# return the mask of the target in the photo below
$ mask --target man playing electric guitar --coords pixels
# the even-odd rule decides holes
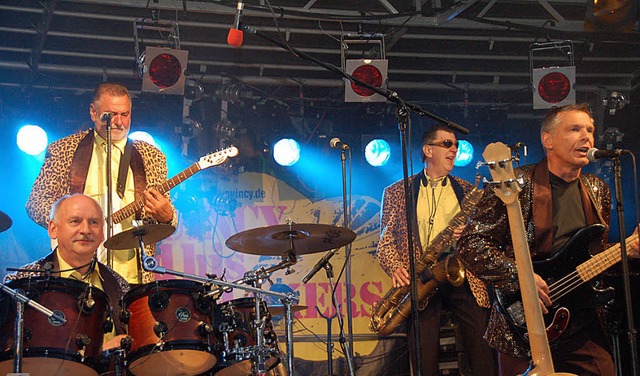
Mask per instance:
[[[516,170],[515,177],[524,179],[520,199],[527,240],[533,261],[551,259],[577,231],[590,225],[601,224],[609,227],[611,200],[609,187],[595,175],[581,173],[581,169],[588,164],[587,151],[593,147],[595,129],[593,117],[587,105],[569,105],[551,110],[541,124],[541,141],[547,157],[535,165],[527,165]],[[518,292],[518,279],[506,208],[492,188],[487,188],[458,243],[461,260],[470,271],[485,282],[504,292]],[[568,328],[551,347],[555,370],[580,375],[616,375],[604,331],[599,320],[595,303],[571,312]],[[529,364],[530,355],[526,340],[517,334],[494,301],[490,320],[485,336],[490,345],[499,352],[500,374],[510,376],[523,373]],[[552,304],[550,287],[540,275],[535,274],[534,279],[544,314]],[[628,252],[630,257],[640,258],[637,241],[629,241]],[[602,231],[597,240],[600,250],[604,249],[607,231]]]

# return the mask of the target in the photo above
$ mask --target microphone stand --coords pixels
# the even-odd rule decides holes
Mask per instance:
[[[347,357],[352,359],[347,360],[353,365],[353,316],[352,312],[351,273],[351,243],[349,243],[345,246],[346,264],[345,276],[347,309],[347,329],[349,345],[348,348],[349,352]],[[351,222],[350,213],[350,201],[348,200],[347,189],[346,155],[346,150],[343,148],[341,151],[342,183],[343,197],[343,226],[350,229]]]
[[[408,121],[409,111],[413,111],[419,115],[428,117],[446,126],[451,129],[467,135],[469,130],[451,121],[446,120],[421,108],[419,105],[403,101],[400,97],[397,92],[373,86],[354,77],[344,72],[339,68],[331,64],[324,62],[290,46],[257,30],[253,27],[245,24],[241,24],[241,29],[255,35],[292,53],[296,56],[304,60],[309,61],[350,81],[360,86],[371,90],[397,105],[397,110],[398,122],[401,134],[404,183],[405,191],[405,200],[410,260],[410,265],[412,313],[414,325],[414,337],[416,340],[416,375],[421,376],[420,363],[419,336],[417,322],[417,291],[415,269],[415,257],[413,249],[413,240],[411,228],[411,216],[409,212],[411,208],[411,196],[408,190],[409,186],[408,181],[408,163],[406,133],[406,125]]]
[[[620,238],[620,247],[623,278],[625,300],[627,320],[627,334],[630,347],[632,368],[634,376],[639,376],[637,344],[636,342],[637,334],[634,323],[634,319],[632,305],[630,280],[627,250],[626,245],[624,218],[624,210],[622,186],[621,165],[619,155],[612,158],[614,173],[614,180],[617,212]]]
[[[113,229],[112,216],[113,212],[112,181],[112,141],[111,116],[107,116],[106,121],[107,139],[106,162],[107,208],[106,210],[107,214],[107,231],[106,238],[108,239],[113,236]],[[111,268],[113,268],[113,254],[111,249],[107,249],[107,265]],[[144,254],[144,247],[142,251]]]
[[[349,355],[351,350],[349,344],[345,338],[343,318],[340,312],[340,306],[335,293],[336,287],[333,277],[334,275],[332,266],[330,262],[327,262],[324,267],[326,271],[327,277],[330,283],[332,294],[332,302],[336,310],[336,317],[338,321],[339,329],[340,332],[339,337],[339,341],[344,352],[350,376],[354,376],[355,374],[352,357]],[[346,304],[351,304],[350,299]]]

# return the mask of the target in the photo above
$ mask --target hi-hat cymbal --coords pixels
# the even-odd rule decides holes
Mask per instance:
[[[138,237],[141,235],[145,245],[149,245],[154,244],[168,237],[174,233],[176,228],[174,226],[165,224],[149,224],[141,226],[135,227],[117,234],[111,237],[105,241],[104,246],[105,248],[115,250],[122,250],[126,249],[139,248],[139,241]]]
[[[275,316],[284,315],[285,313],[285,306],[283,305],[270,305],[272,306],[268,306],[268,310],[271,315],[271,316]],[[291,307],[291,311],[294,312],[305,310],[309,307],[302,305],[292,305]]]
[[[12,221],[10,217],[6,214],[4,212],[0,211],[0,232],[4,232],[12,226]]]
[[[280,225],[268,226],[247,230],[234,235],[227,239],[226,243],[227,247],[238,252],[259,255],[269,255],[278,256],[291,251],[298,255],[320,252],[338,248],[350,243],[356,238],[356,233],[346,228],[321,224],[302,224],[297,223],[289,225]]]

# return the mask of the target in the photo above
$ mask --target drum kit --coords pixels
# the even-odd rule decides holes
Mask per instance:
[[[79,281],[47,276],[18,279],[0,286],[5,294],[0,294],[0,375],[24,369],[32,375],[208,375],[225,376],[268,375],[272,376],[293,375],[293,337],[292,330],[293,312],[307,308],[295,304],[299,299],[292,294],[263,290],[262,285],[276,270],[290,270],[298,255],[334,250],[352,242],[357,235],[349,229],[324,224],[299,224],[291,222],[285,225],[266,226],[241,232],[230,237],[225,244],[231,249],[242,253],[265,256],[280,256],[282,261],[276,265],[246,272],[240,280],[227,282],[210,275],[206,278],[160,267],[154,257],[142,256],[144,270],[178,276],[183,279],[161,280],[134,287],[118,302],[110,302],[103,292]],[[170,236],[176,229],[171,225],[147,224],[117,234],[105,241],[105,247],[112,249],[144,248],[145,242],[156,243]],[[128,324],[127,336],[116,349],[102,352],[103,334],[112,332],[112,316],[118,314],[121,321]],[[284,315],[286,320],[286,355],[281,352],[271,320],[275,315]],[[241,289],[254,296],[218,303],[221,294],[232,289]],[[20,302],[14,312],[6,295],[33,308],[19,312]],[[263,296],[280,299],[281,305],[267,306]],[[0,211],[0,231],[6,225]]]

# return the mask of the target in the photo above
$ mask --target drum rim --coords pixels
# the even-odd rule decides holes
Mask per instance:
[[[93,287],[92,294],[103,295],[100,297],[110,303],[108,295],[102,289],[82,281],[70,278],[67,278],[52,276],[47,277],[41,276],[29,277],[21,278],[9,281],[6,286],[13,289],[20,288],[27,291],[26,286],[22,286],[22,284],[26,284],[31,289],[34,287],[39,287],[44,284],[47,284],[48,289],[42,289],[42,291],[61,291],[73,295],[69,289],[80,291],[85,291],[89,287]]]
[[[148,291],[157,287],[159,291],[166,292],[170,292],[173,294],[181,294],[190,295],[193,293],[203,289],[205,284],[197,281],[185,280],[160,280],[158,281],[150,282],[146,284],[138,285],[127,292],[122,298],[122,302],[127,306],[145,296],[148,295]],[[189,288],[190,286],[196,288]]]

